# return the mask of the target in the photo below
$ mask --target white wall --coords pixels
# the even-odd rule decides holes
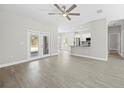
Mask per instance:
[[[106,19],[102,19],[94,21],[93,21],[89,23],[85,24],[88,29],[90,29],[87,31],[91,33],[91,47],[72,47],[72,55],[79,55],[81,56],[94,58],[96,59],[107,60],[108,56],[108,40],[107,42],[108,38],[108,33],[107,28]]]
[[[33,20],[34,19],[30,19],[26,17],[25,17],[10,13],[11,12],[2,12],[1,10],[0,15],[0,34],[1,32],[0,37],[1,35],[0,40],[2,47],[3,45],[2,50],[2,52],[0,52],[0,54],[2,58],[0,60],[0,64],[4,64],[17,61],[26,60],[27,58],[27,44],[28,46],[27,41],[28,41],[27,38],[27,32],[30,28],[33,31],[50,32],[51,34],[51,51],[52,49],[51,53],[53,54],[57,53],[57,46],[55,46],[57,42],[56,43],[57,39],[57,27],[56,27],[52,25],[46,24],[43,22],[44,23],[39,23]],[[1,51],[1,48],[0,50]]]
[[[124,59],[124,29],[122,33],[123,34],[122,39],[123,37],[122,43],[123,41],[122,45],[123,43],[122,48],[122,55]]]
[[[121,26],[121,55],[124,59],[124,21],[122,21]]]
[[[51,43],[51,54],[54,55],[58,53],[58,33],[56,27],[55,28],[53,27],[48,30],[51,34],[51,41],[50,39]]]
[[[2,42],[3,38],[3,33],[0,29],[0,53],[1,51],[0,56],[0,60],[2,60],[2,53],[3,49],[2,51],[3,46]],[[0,20],[3,21],[1,17],[0,16]],[[1,30],[2,29],[2,25],[0,25]]]
[[[122,45],[123,43],[122,48],[122,55],[124,59],[124,29],[122,33],[123,34],[122,39],[123,37],[122,42],[123,42]]]

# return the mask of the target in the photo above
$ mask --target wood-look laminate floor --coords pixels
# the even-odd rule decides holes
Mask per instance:
[[[53,88],[51,87],[58,88],[64,88],[62,87],[71,88],[79,88],[86,87],[90,88],[95,87],[104,87],[102,88],[109,87],[124,87],[124,60],[122,60],[119,56],[115,55],[110,55],[109,57],[109,61],[107,62],[95,60],[73,56],[69,56],[67,52],[63,54],[58,55],[60,56],[56,56],[45,58],[41,60],[25,63],[20,64],[3,68],[0,69],[0,87],[19,87],[28,88],[26,87],[33,88]]]

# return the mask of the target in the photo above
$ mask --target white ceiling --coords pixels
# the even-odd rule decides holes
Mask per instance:
[[[8,11],[12,13],[15,13],[19,15],[24,16],[31,18],[40,22],[45,22],[43,21],[49,22],[53,22],[51,23],[58,24],[56,22],[57,18],[52,16],[48,16],[48,12],[53,11],[55,11],[54,7],[53,9],[51,5],[49,5],[41,4],[43,5],[39,4],[13,4],[15,5],[11,4],[9,5],[0,5],[0,9],[5,10],[3,11]]]
[[[86,17],[92,17],[98,13],[96,13],[97,9],[100,9],[100,5],[78,5],[78,7],[77,7],[73,10],[71,11],[73,12],[77,12],[81,13],[81,16],[77,17],[79,16],[71,17],[73,16],[69,16],[73,19],[70,21],[69,21],[65,18],[61,16],[56,15],[52,16],[48,15],[49,12],[59,12],[58,9],[51,4],[14,4],[14,5],[12,4],[10,5],[0,5],[0,8],[5,10],[19,14],[25,16],[27,16],[42,22],[42,20],[49,22],[51,22],[55,24],[60,24],[65,23],[63,24],[67,23],[68,24],[82,21],[86,21],[88,18]],[[67,4],[69,5],[66,5],[68,9],[71,5]],[[62,6],[61,4],[60,6]]]
[[[124,14],[123,9],[124,11],[124,5],[109,5],[93,4],[78,4],[78,7],[77,7],[73,10],[70,12],[75,12],[80,13],[80,16],[69,16],[73,19],[70,21],[69,21],[65,18],[61,16],[56,15],[52,16],[48,15],[49,12],[60,12],[51,4],[13,4],[7,5],[9,4],[5,5],[7,4],[3,5],[5,4],[1,5],[0,6],[0,10],[2,10],[9,11],[9,12],[18,14],[24,16],[26,16],[33,19],[38,21],[42,23],[45,22],[56,25],[58,25],[61,29],[66,30],[68,29],[66,28],[69,28],[73,26],[77,26],[96,19],[104,18],[106,17],[109,21],[112,20],[120,19],[124,18]],[[97,13],[98,10],[102,11],[102,13]],[[69,3],[67,6],[66,4],[67,8],[71,6]],[[61,4],[60,6],[62,6]]]

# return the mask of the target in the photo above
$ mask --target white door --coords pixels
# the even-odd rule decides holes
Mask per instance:
[[[40,53],[42,54],[39,54],[43,57],[51,56],[50,55],[50,37],[49,33],[41,33],[40,38]]]

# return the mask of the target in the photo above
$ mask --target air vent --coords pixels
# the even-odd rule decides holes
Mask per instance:
[[[102,9],[98,9],[97,12],[97,14],[99,14],[103,12]]]

